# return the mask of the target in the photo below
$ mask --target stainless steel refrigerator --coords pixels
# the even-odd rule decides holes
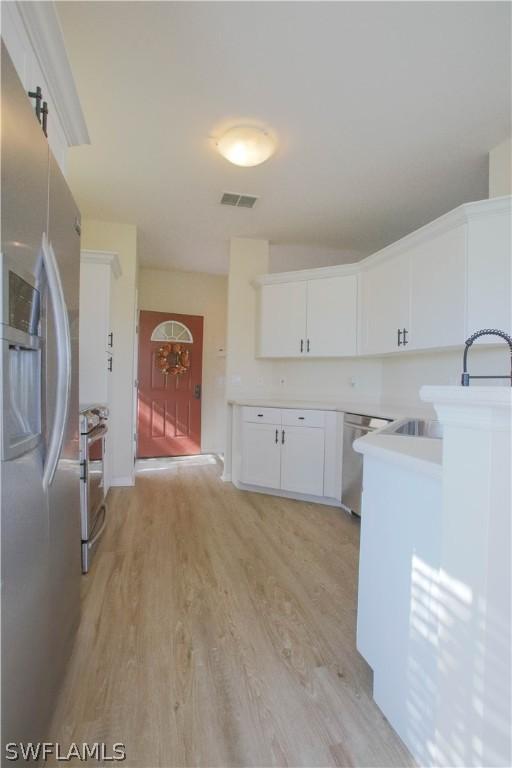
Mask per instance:
[[[2,743],[44,740],[79,620],[81,564],[79,441],[78,414],[78,341],[80,214],[49,147],[30,102],[2,42],[1,100],[2,114],[1,158],[1,327],[2,352],[0,358],[1,433],[0,440],[2,625]]]

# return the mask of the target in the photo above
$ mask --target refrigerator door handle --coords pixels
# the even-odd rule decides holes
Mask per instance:
[[[63,442],[68,415],[70,391],[71,371],[71,355],[70,332],[67,310],[60,275],[54,250],[43,233],[42,249],[44,266],[49,294],[51,301],[55,327],[58,362],[57,367],[57,386],[54,422],[51,428],[43,472],[43,485],[45,489],[51,485],[59,460]]]

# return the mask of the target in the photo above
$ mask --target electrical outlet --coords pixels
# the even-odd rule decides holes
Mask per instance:
[[[280,386],[283,387],[286,385],[286,379],[285,377],[281,377],[279,381]]]

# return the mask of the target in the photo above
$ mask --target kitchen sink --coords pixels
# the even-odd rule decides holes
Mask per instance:
[[[420,437],[438,439],[442,439],[443,435],[443,431],[441,423],[436,420],[429,420],[413,419],[392,424],[382,432],[384,433],[408,436]]]

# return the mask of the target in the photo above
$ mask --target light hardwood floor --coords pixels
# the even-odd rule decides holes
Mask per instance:
[[[138,473],[135,488],[111,490],[108,529],[90,575],[83,579],[83,616],[74,652],[52,727],[52,738],[61,742],[125,742],[128,765],[140,768],[195,766],[413,766],[410,755],[371,699],[371,671],[355,649],[356,597],[359,523],[337,509],[240,491],[220,481],[220,465],[178,463],[169,469]]]

